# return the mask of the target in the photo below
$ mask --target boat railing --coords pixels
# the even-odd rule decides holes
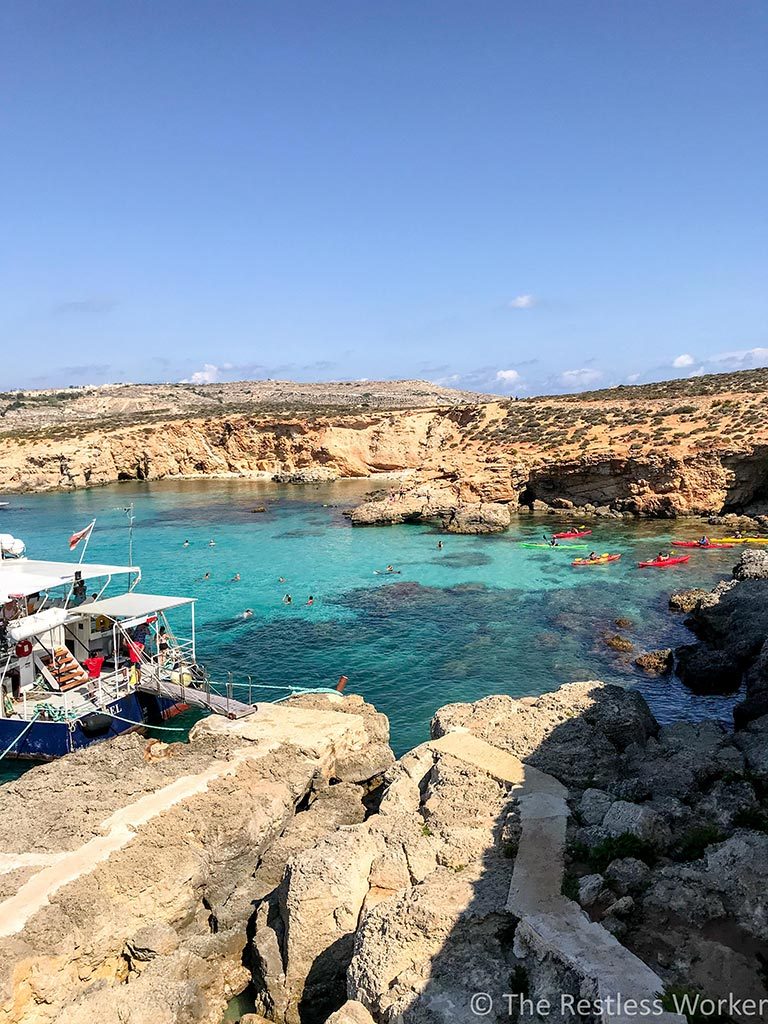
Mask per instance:
[[[329,687],[309,687],[287,684],[277,685],[261,681],[248,674],[236,675],[229,671],[223,681],[207,679],[205,684],[208,693],[214,693],[225,698],[228,702],[254,704],[261,702],[278,703],[294,696],[306,693],[332,693],[339,692],[337,688]]]

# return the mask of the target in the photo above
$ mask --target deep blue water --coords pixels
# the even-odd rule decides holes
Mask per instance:
[[[370,481],[344,482],[316,487],[283,487],[261,482],[197,481],[126,485],[64,494],[19,496],[0,515],[0,531],[23,537],[30,557],[69,559],[67,536],[97,518],[86,561],[128,562],[127,503],[135,502],[134,559],[144,569],[140,589],[154,593],[186,594],[197,598],[198,654],[215,678],[224,679],[228,672],[271,685],[333,686],[341,673],[349,676],[349,690],[359,692],[389,716],[394,746],[399,753],[426,737],[432,712],[446,702],[475,700],[490,693],[537,694],[569,681],[595,678],[639,687],[661,721],[682,717],[729,717],[729,700],[691,696],[677,681],[649,679],[632,666],[632,658],[609,651],[602,638],[618,617],[630,619],[634,626],[624,631],[639,651],[682,642],[689,634],[667,608],[667,595],[675,588],[712,585],[729,572],[736,551],[693,552],[689,565],[665,570],[637,570],[635,560],[653,555],[672,538],[696,536],[697,525],[664,523],[594,523],[593,547],[623,553],[622,562],[599,568],[572,569],[567,551],[522,548],[519,538],[539,539],[556,521],[524,519],[507,534],[475,537],[442,536],[425,526],[353,529],[341,513],[370,489]],[[173,625],[183,634],[186,612],[178,611]],[[401,575],[375,575],[391,562]],[[290,607],[282,602],[287,592],[294,598]],[[242,619],[245,608],[253,609],[253,618]],[[264,504],[266,514],[251,511]]]

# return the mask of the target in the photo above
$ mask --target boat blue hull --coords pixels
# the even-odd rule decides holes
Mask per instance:
[[[103,741],[145,725],[165,720],[186,709],[188,705],[181,705],[171,699],[160,696],[130,693],[108,705],[104,712],[108,715],[114,715],[107,727],[95,734],[84,727],[79,721],[74,723],[37,721],[24,733],[29,723],[19,719],[0,718],[0,752],[18,740],[6,754],[9,759],[18,758],[46,761],[58,758],[72,752]]]

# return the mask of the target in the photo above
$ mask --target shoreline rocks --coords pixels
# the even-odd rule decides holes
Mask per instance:
[[[189,744],[167,744],[148,762],[139,736],[125,736],[30,773],[0,791],[0,898],[0,1006],[9,1024],[219,1024],[226,1000],[248,988],[255,1004],[241,1024],[435,1024],[472,1019],[471,994],[487,990],[500,1006],[513,978],[534,998],[559,998],[559,992],[600,990],[611,983],[598,950],[611,949],[611,964],[622,964],[622,984],[644,991],[684,985],[717,997],[737,983],[746,996],[768,997],[759,959],[768,949],[768,715],[734,734],[713,721],[659,726],[638,692],[598,682],[581,682],[535,697],[494,696],[439,708],[431,724],[431,738],[396,761],[389,749],[387,719],[359,697],[304,695],[285,705],[260,705],[254,716],[233,722],[212,717],[196,725]],[[45,891],[46,879],[68,866],[77,866],[69,881]],[[575,931],[595,952],[583,956],[565,939]],[[48,900],[36,908],[26,903],[42,884]]]
[[[734,720],[739,727],[768,713],[768,552],[761,550],[744,550],[733,570],[732,580],[720,583],[709,593],[698,592],[686,622],[698,638],[696,642],[677,648],[677,672],[682,681],[694,691],[703,693],[734,692],[744,685],[745,697],[734,709]]]

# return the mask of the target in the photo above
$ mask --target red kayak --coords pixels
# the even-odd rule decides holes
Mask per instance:
[[[555,539],[572,539],[591,535],[592,531],[588,529],[583,531],[574,530],[552,534]]]
[[[638,562],[638,567],[642,568],[647,567],[666,567],[688,562],[690,558],[690,555],[682,555],[663,559],[658,559]]]
[[[705,544],[693,541],[672,541],[672,545],[677,547],[695,549],[730,549],[734,545],[727,543],[709,542]]]

